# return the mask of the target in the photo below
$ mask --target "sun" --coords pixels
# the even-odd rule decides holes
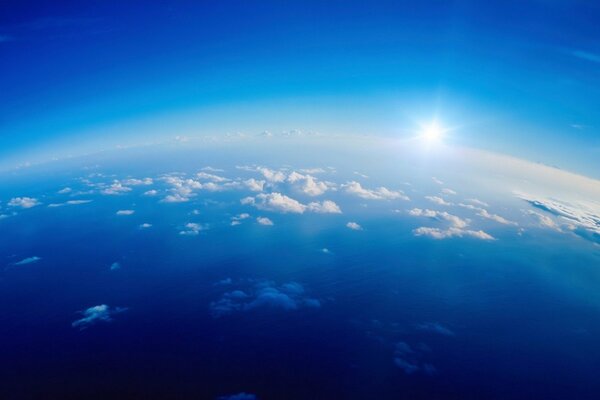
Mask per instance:
[[[422,128],[422,133],[421,135],[426,142],[432,143],[439,142],[442,138],[444,133],[444,129],[436,122],[438,121],[433,121],[427,125]]]

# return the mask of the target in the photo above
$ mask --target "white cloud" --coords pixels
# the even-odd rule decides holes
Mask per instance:
[[[258,167],[256,170],[262,174],[265,178],[267,180],[270,182],[275,183],[280,183],[285,181],[286,177],[285,173],[278,171],[272,170],[268,168],[262,167]]]
[[[19,266],[33,263],[37,262],[41,260],[41,257],[33,256],[32,257],[28,257],[23,259],[19,261],[14,263],[15,266]]]
[[[67,194],[73,191],[72,190],[70,187],[66,187],[62,189],[57,192],[59,194]]]
[[[433,177],[431,178],[433,182],[439,185],[443,185],[444,183],[444,182],[440,180],[435,177]]]
[[[346,227],[352,230],[362,230],[362,226],[355,222],[348,222],[346,225]]]
[[[244,184],[248,189],[252,191],[259,192],[263,191],[265,183],[267,183],[263,180],[257,180],[253,178],[246,180],[243,182]]]
[[[466,199],[466,201],[479,206],[484,207],[489,207],[489,204],[478,199],[474,198],[469,198],[471,199]]]
[[[161,202],[168,203],[180,203],[189,201],[189,198],[181,195],[182,194],[177,193],[165,196],[165,198],[161,200]]]
[[[197,178],[214,182],[220,183],[224,182],[228,182],[231,180],[230,179],[213,174],[204,172],[199,172],[196,174]]]
[[[346,190],[347,194],[348,193],[359,197],[364,199],[377,200],[390,200],[395,199],[410,200],[401,190],[395,191],[390,190],[382,186],[373,190],[367,189],[362,187],[360,183],[356,181],[351,181],[341,186]]]
[[[231,218],[231,226],[236,226],[241,224],[242,222],[240,221],[250,218],[250,214],[246,213],[242,213]]]
[[[131,186],[148,185],[152,185],[153,183],[153,179],[148,177],[148,178],[141,179],[137,179],[133,178],[123,180],[122,182],[124,185]]]
[[[312,202],[307,205],[307,210],[318,213],[326,213],[341,214],[342,212],[339,206],[335,202],[328,200],[326,200],[320,203],[318,202]]]
[[[449,206],[453,204],[446,201],[440,197],[436,196],[425,196],[426,199],[438,205]]]
[[[133,210],[120,210],[116,212],[116,215],[122,216],[126,216],[134,214],[136,212]]]
[[[437,240],[458,237],[470,237],[483,240],[495,240],[492,236],[481,230],[476,231],[472,230],[467,230],[453,227],[443,230],[438,228],[424,227],[420,227],[412,231],[417,236],[427,236]]]
[[[11,199],[8,203],[8,205],[13,207],[30,208],[37,206],[41,204],[36,198],[26,197],[16,197]]]
[[[457,193],[453,190],[448,188],[444,188],[441,190],[443,194],[452,195],[456,195]]]
[[[253,198],[249,197],[241,200],[242,204],[247,204],[254,205],[256,208],[264,210],[286,213],[303,213],[307,207],[296,200],[277,192],[272,193],[266,194],[262,193]]]
[[[270,281],[261,281],[248,288],[238,289],[226,292],[221,296],[219,300],[211,302],[209,306],[211,313],[215,318],[225,316],[237,312],[251,311],[257,309],[267,309],[283,311],[290,311],[302,308],[318,308],[322,305],[319,300],[306,296],[304,287],[300,284],[296,282],[291,282],[280,285]]]
[[[436,211],[428,209],[423,209],[415,208],[409,211],[409,215],[413,216],[424,217],[432,218],[440,220],[444,220],[448,222],[453,226],[457,228],[464,228],[468,226],[468,220],[461,219],[460,217],[445,212]]]
[[[200,224],[196,223],[190,223],[192,222],[185,224],[184,229],[179,232],[180,235],[187,236],[197,236],[199,233],[203,228]]]
[[[517,225],[517,223],[508,220],[496,214],[489,213],[486,209],[480,209],[480,211],[476,214],[484,218],[489,219],[502,224],[507,225]]]
[[[316,196],[320,195],[324,193],[328,190],[328,185],[324,182],[318,180],[314,177],[310,175],[304,175],[294,171],[287,178],[288,182],[293,184],[297,184],[296,187],[305,194],[312,196]]]
[[[63,203],[52,203],[47,206],[53,208],[57,207],[60,207],[70,205],[75,205],[86,204],[92,202],[92,200],[70,200]]]
[[[151,190],[149,190],[143,193],[144,196],[150,196],[148,197],[156,196],[158,193],[158,191],[153,189]]]
[[[273,226],[274,224],[269,218],[265,217],[259,217],[258,216],[257,221],[260,225],[270,226]]]
[[[100,193],[106,195],[117,195],[126,193],[131,191],[132,190],[130,187],[122,185],[120,181],[114,181],[111,185],[106,188],[102,189]]]
[[[142,229],[147,229],[153,226],[151,225],[153,224],[148,223],[144,223],[138,226]]]
[[[82,330],[101,322],[108,322],[112,321],[112,315],[126,311],[126,308],[122,308],[118,307],[112,309],[105,304],[95,306],[91,307],[81,312],[83,316],[82,318],[77,320],[72,323],[72,327]]]

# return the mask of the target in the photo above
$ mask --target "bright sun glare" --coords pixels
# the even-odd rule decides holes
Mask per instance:
[[[431,143],[435,142],[439,142],[442,138],[444,131],[440,125],[435,121],[423,127],[422,132],[422,136],[426,141]]]

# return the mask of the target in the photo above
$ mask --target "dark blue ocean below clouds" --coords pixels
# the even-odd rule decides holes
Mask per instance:
[[[345,210],[343,215],[276,213],[247,208],[237,193],[217,192],[199,195],[186,204],[163,204],[150,195],[81,195],[92,202],[47,208],[50,201],[0,221],[0,261],[0,398],[5,399],[566,399],[597,399],[600,392],[600,351],[597,282],[597,254],[583,249],[575,237],[566,239],[555,234],[495,235],[503,240],[485,241],[469,238],[433,240],[411,234],[420,222],[371,209],[367,210],[335,200]],[[39,183],[37,197],[73,184],[74,177],[59,177]],[[4,200],[19,190],[3,186]],[[347,227],[347,221],[360,221],[360,230]]]

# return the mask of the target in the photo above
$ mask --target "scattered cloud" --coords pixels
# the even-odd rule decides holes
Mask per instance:
[[[33,256],[32,257],[28,257],[23,259],[19,261],[14,263],[13,265],[18,266],[25,265],[33,263],[35,263],[41,260],[41,257]]]
[[[284,172],[280,171],[271,170],[271,169],[264,167],[259,167],[255,170],[257,171],[263,175],[266,180],[272,183],[280,183],[285,181],[286,179],[286,175]]]
[[[8,205],[13,207],[30,208],[37,206],[41,204],[36,198],[26,197],[16,197],[11,199],[8,203]]]
[[[297,188],[305,194],[311,196],[318,196],[324,194],[328,189],[328,185],[324,182],[320,181],[316,178],[311,175],[304,175],[294,171],[288,176],[287,181],[293,184],[296,184]]]
[[[130,187],[122,185],[122,183],[116,180],[111,184],[111,185],[101,190],[100,193],[106,195],[118,195],[126,193],[131,191],[132,189]]]
[[[448,188],[444,188],[440,191],[444,194],[450,195],[454,195],[458,194],[453,190]]]
[[[142,229],[147,229],[152,227],[152,224],[148,223],[144,223],[139,225],[139,227]]]
[[[501,224],[507,225],[511,225],[515,226],[518,225],[516,222],[510,221],[499,215],[490,213],[485,209],[480,209],[478,213],[476,214],[484,218],[492,220]]]
[[[264,190],[264,186],[266,182],[265,180],[257,180],[253,178],[249,179],[248,179],[243,182],[246,187],[250,190],[256,192],[260,192]]]
[[[257,221],[260,225],[270,226],[273,226],[274,224],[269,218],[265,217],[259,217],[258,216]]]
[[[352,230],[356,230],[357,231],[362,230],[362,226],[355,222],[348,222],[346,225],[346,227]]]
[[[444,211],[445,212],[436,211],[428,209],[423,209],[415,208],[409,211],[409,215],[413,216],[422,217],[426,217],[435,219],[440,220],[444,220],[450,223],[453,227],[458,228],[464,228],[468,226],[469,221],[448,213]]]
[[[148,197],[156,196],[158,193],[158,191],[154,189],[150,190],[149,190],[143,193],[144,196],[150,196]]]
[[[84,316],[77,320],[72,323],[72,327],[82,330],[101,322],[107,323],[112,321],[112,315],[123,312],[127,310],[126,308],[117,307],[115,308],[111,308],[105,304],[94,306],[80,312]]]
[[[203,228],[201,224],[195,223],[190,222],[185,224],[184,229],[179,232],[179,235],[188,236],[197,236]]]
[[[231,218],[231,226],[236,226],[241,224],[242,222],[240,221],[250,218],[250,214],[246,213],[242,213]]]
[[[266,194],[262,193],[254,197],[247,197],[241,200],[242,204],[252,205],[259,209],[284,213],[297,213],[301,214],[306,210],[306,206],[296,200],[277,192]]]
[[[427,236],[436,239],[444,239],[456,237],[470,237],[483,240],[495,240],[492,236],[485,232],[481,230],[476,231],[472,230],[468,230],[457,228],[452,227],[444,230],[437,228],[424,227],[420,227],[412,231],[417,236]]]
[[[276,285],[273,281],[260,281],[252,284],[248,288],[232,290],[224,293],[219,299],[210,303],[209,308],[212,316],[216,318],[232,314],[238,312],[245,312],[258,309],[266,309],[286,311],[290,311],[297,310],[301,308],[318,308],[322,305],[319,300],[310,297],[306,295],[304,286],[296,282],[291,282],[280,285]]]
[[[375,200],[391,200],[396,199],[409,200],[408,196],[406,196],[403,192],[399,190],[395,191],[388,189],[382,186],[373,190],[367,189],[362,187],[360,183],[356,181],[352,181],[342,185],[347,193],[357,196],[364,199]]]
[[[426,199],[436,204],[444,206],[449,206],[453,204],[449,202],[438,196],[425,196]]]
[[[72,189],[70,187],[66,187],[62,189],[57,192],[59,194],[67,194],[72,192]]]
[[[71,200],[61,203],[52,203],[47,206],[53,208],[66,206],[71,205],[75,205],[86,204],[92,202],[92,200]]]
[[[129,186],[151,185],[154,184],[153,179],[148,177],[148,178],[139,179],[133,178],[126,179],[122,181],[122,184]]]
[[[120,210],[116,212],[116,215],[122,216],[126,216],[134,214],[136,212],[133,210]]]
[[[307,210],[317,213],[322,213],[341,214],[342,212],[339,206],[335,202],[328,200],[326,200],[320,203],[318,202],[312,202],[307,205]]]

